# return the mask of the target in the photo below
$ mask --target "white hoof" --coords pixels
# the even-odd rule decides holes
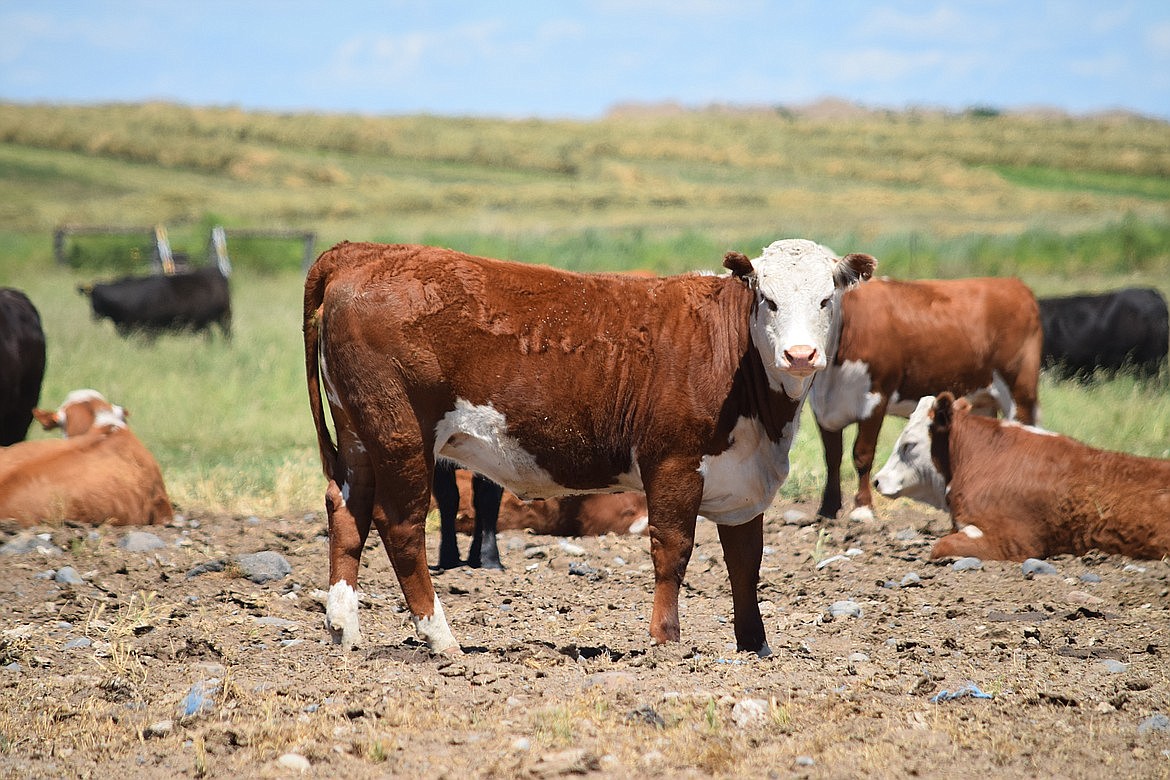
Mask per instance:
[[[348,583],[343,580],[337,582],[330,588],[326,604],[325,626],[334,644],[342,645],[347,650],[357,647],[361,642],[358,614],[359,597]]]
[[[865,506],[860,506],[853,509],[850,514],[849,517],[851,521],[868,522],[873,521],[875,518],[871,507]]]

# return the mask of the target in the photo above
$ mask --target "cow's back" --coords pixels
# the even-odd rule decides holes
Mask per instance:
[[[1008,278],[978,278],[974,279],[910,281],[874,280],[847,292],[843,299],[843,323],[837,361],[856,360],[869,364],[875,383],[907,400],[948,390],[962,394],[991,385],[994,369],[1018,370],[1031,353],[1038,362],[1042,339],[1038,308],[1034,295],[1021,281]],[[940,380],[951,382],[953,386],[940,386]]]
[[[1044,364],[1064,375],[1089,375],[1098,370],[1115,371],[1131,365],[1146,373],[1156,373],[1166,361],[1170,338],[1170,324],[1166,301],[1158,290],[1151,288],[1129,288],[1101,294],[1084,294],[1039,300],[1044,336]]]
[[[0,288],[0,446],[7,446],[24,440],[39,398],[46,362],[46,341],[38,311],[24,292],[11,288]]]
[[[79,522],[137,525],[167,523],[173,518],[173,511],[157,462],[142,443],[129,429],[106,425],[76,437],[23,442],[0,452],[0,517],[13,518],[26,525],[70,519]]]
[[[717,415],[751,339],[745,327],[752,294],[739,280],[699,275],[654,279],[615,274],[577,274],[547,267],[480,258],[438,248],[344,243],[322,255],[306,281],[306,305],[321,295],[322,348],[326,375],[334,380],[354,419],[369,428],[398,412],[378,408],[383,399],[368,392],[372,387],[401,387],[414,407],[406,414],[418,420],[426,446],[431,447],[441,418],[461,402],[468,409],[493,409],[522,437],[528,453],[557,483],[539,483],[542,489],[616,487],[619,476],[632,470],[634,450],[677,437],[679,431],[711,438],[716,432],[692,420]],[[483,471],[496,482],[525,486],[524,479]]]

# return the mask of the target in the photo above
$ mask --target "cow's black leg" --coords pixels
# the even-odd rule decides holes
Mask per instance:
[[[497,525],[500,506],[503,493],[503,488],[480,474],[474,474],[473,479],[473,506],[475,513],[475,527],[468,558],[468,565],[476,568],[503,569],[499,556],[497,542]]]
[[[746,523],[738,526],[717,525],[732,590],[734,610],[734,627],[738,650],[755,652],[761,656],[770,655],[758,602],[758,586],[763,544],[763,514]]]
[[[842,504],[841,489],[841,463],[843,455],[843,430],[830,431],[822,426],[818,425],[825,455],[826,471],[826,479],[821,504],[817,512],[818,516],[830,519],[836,518]]]
[[[464,564],[459,555],[456,529],[456,518],[459,506],[459,494],[455,474],[455,466],[449,462],[437,461],[434,468],[433,487],[433,494],[440,513],[440,536],[438,568],[446,570],[459,567]]]

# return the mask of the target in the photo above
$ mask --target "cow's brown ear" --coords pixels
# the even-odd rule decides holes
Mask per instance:
[[[970,401],[965,398],[960,398],[953,401],[952,407],[955,412],[970,412],[973,407]]]
[[[949,392],[943,392],[938,395],[932,410],[931,432],[932,436],[941,433],[949,432],[954,410],[954,396]]]
[[[34,418],[41,424],[43,429],[47,431],[59,427],[59,422],[56,415],[56,411],[45,410],[45,409],[36,408],[33,411]]]
[[[735,275],[740,278],[745,278],[754,272],[754,269],[749,258],[743,253],[736,251],[729,251],[724,255],[723,265]]]
[[[851,253],[843,257],[839,267],[844,270],[851,277],[848,281],[854,283],[868,281],[876,273],[877,261],[873,256],[862,253]]]

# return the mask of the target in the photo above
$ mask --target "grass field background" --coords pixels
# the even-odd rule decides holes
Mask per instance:
[[[591,122],[506,121],[469,118],[281,115],[157,104],[82,107],[0,104],[0,284],[23,288],[40,308],[49,342],[49,363],[41,405],[54,406],[71,388],[94,387],[131,409],[131,424],[160,459],[172,497],[181,509],[263,515],[319,508],[322,488],[305,394],[300,333],[301,247],[297,241],[231,241],[234,341],[189,336],[119,339],[109,322],[94,322],[75,286],[130,270],[146,271],[141,238],[73,237],[66,267],[53,262],[52,231],[62,224],[168,227],[173,246],[201,260],[210,227],[312,229],[320,250],[339,240],[415,241],[585,271],[641,268],[663,273],[716,267],[727,248],[754,253],[775,238],[798,236],[878,256],[880,273],[907,278],[1018,274],[1041,296],[1142,283],[1170,293],[1170,124],[1137,118],[858,112],[844,118],[805,116],[786,111],[697,111],[674,115],[632,114]],[[1126,377],[1085,386],[1045,380],[1041,390],[1044,425],[1100,446],[1170,458],[1170,400],[1166,375],[1145,383]],[[812,498],[823,474],[819,441],[807,412],[785,494]],[[890,420],[878,456],[884,458],[901,422]]]

